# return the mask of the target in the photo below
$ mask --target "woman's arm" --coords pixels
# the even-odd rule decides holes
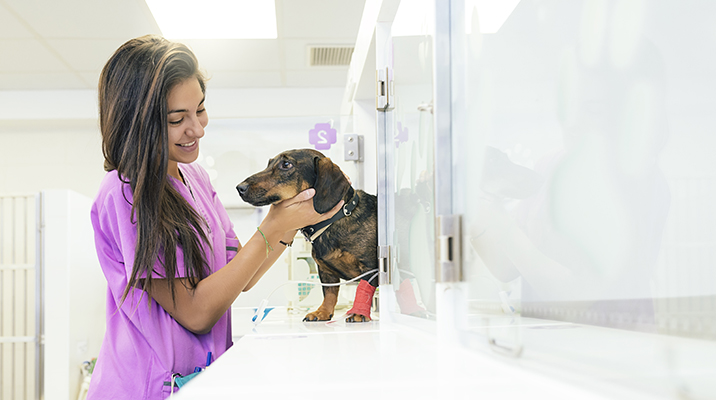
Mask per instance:
[[[283,252],[284,246],[278,242],[291,234],[291,239],[299,227],[312,225],[337,213],[344,203],[342,201],[332,210],[325,214],[317,214],[313,209],[311,198],[316,192],[312,189],[308,189],[295,197],[273,206],[259,228],[267,239],[257,230],[227,265],[199,282],[194,290],[189,289],[185,278],[175,280],[175,303],[167,279],[157,279],[152,282],[151,296],[178,322],[187,329],[198,334],[208,333],[221,316],[226,312],[241,292],[247,290],[254,285]],[[267,255],[266,240],[274,250]]]

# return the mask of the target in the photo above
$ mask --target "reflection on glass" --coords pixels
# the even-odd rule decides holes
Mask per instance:
[[[716,278],[713,268],[716,257],[716,170],[714,128],[716,53],[709,51],[716,43],[711,21],[716,5],[693,1],[585,1],[565,2],[521,1],[496,34],[479,34],[479,8],[467,8],[470,24],[464,39],[464,57],[456,56],[454,63],[465,63],[465,127],[458,139],[460,182],[465,188],[464,210],[465,272],[469,285],[473,329],[496,325],[483,317],[494,316],[506,325],[521,326],[521,344],[575,360],[582,357],[593,366],[612,368],[616,365],[655,377],[640,382],[653,388],[668,385],[686,397],[716,393],[716,386],[703,380],[715,370],[703,360],[716,356]],[[588,330],[589,326],[611,327],[619,330]],[[683,341],[683,337],[703,339],[699,341]],[[589,352],[599,347],[600,356]]]
[[[516,207],[514,216],[521,229],[544,257],[550,260],[554,268],[540,279],[527,269],[522,274],[525,280],[523,299],[537,304],[524,310],[525,314],[543,314],[544,302],[567,300],[578,301],[579,319],[601,318],[626,307],[639,314],[639,319],[625,323],[631,328],[642,328],[654,321],[651,287],[665,223],[670,206],[670,190],[657,160],[668,136],[665,112],[663,60],[650,41],[639,37],[627,51],[632,60],[616,66],[607,59],[584,57],[593,51],[588,43],[578,42],[574,49],[566,51],[558,79],[557,102],[564,146],[536,160],[535,171],[545,178],[545,184],[537,195]]]
[[[713,260],[714,231],[693,215],[699,212],[708,217],[713,215],[696,196],[714,196],[715,183],[708,168],[711,164],[705,149],[713,140],[704,128],[689,121],[693,113],[686,103],[703,108],[699,96],[676,98],[672,93],[687,91],[696,80],[714,81],[710,76],[693,77],[690,72],[700,60],[686,61],[678,55],[686,53],[674,43],[691,44],[686,33],[680,41],[657,30],[668,13],[665,4],[640,2],[587,2],[565,6],[521,2],[498,35],[468,34],[468,78],[470,126],[485,136],[467,140],[484,153],[484,163],[476,167],[480,180],[473,192],[478,204],[468,217],[469,241],[475,254],[474,268],[484,267],[489,274],[473,273],[475,286],[487,277],[494,281],[492,292],[508,285],[519,287],[522,315],[664,333],[668,326],[659,322],[660,310],[679,298],[716,295],[716,281],[703,279],[708,260]],[[683,267],[684,257],[694,258],[687,269],[693,274],[669,281]],[[531,37],[516,34],[530,30]]]
[[[433,90],[432,61],[433,2],[428,0],[405,7],[402,1],[393,28],[393,52],[396,105],[394,112],[393,143],[386,143],[394,153],[394,220],[393,245],[394,263],[392,280],[400,313],[423,318],[434,318],[435,306],[435,260],[433,150],[434,145],[432,103]],[[417,27],[413,30],[404,29],[400,21],[411,21]],[[401,14],[409,11],[416,17],[408,18]]]
[[[434,275],[435,246],[434,229],[434,212],[433,208],[434,190],[432,171],[432,116],[427,109],[421,112],[401,115],[397,123],[396,148],[396,162],[395,223],[394,242],[397,253],[397,269],[394,274],[394,279],[397,301],[401,313],[422,317],[430,317],[435,310]],[[409,134],[409,127],[416,127],[412,139]]]

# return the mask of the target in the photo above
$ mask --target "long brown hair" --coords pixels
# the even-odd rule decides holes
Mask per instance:
[[[203,225],[203,220],[172,185],[167,177],[168,161],[167,98],[170,90],[185,79],[197,78],[203,92],[205,92],[205,79],[198,67],[197,59],[190,49],[183,44],[171,42],[159,36],[149,35],[127,41],[112,56],[102,70],[98,86],[100,120],[106,171],[117,170],[119,177],[132,188],[132,222],[137,226],[137,242],[132,273],[120,302],[125,300],[131,288],[136,288],[146,273],[142,288],[150,294],[155,263],[161,263],[174,300],[175,281],[177,270],[176,252],[179,247],[183,250],[183,259],[190,288],[194,289],[200,280],[207,276],[207,264],[202,248],[209,243]]]

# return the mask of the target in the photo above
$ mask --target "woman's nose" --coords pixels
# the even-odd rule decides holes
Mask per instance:
[[[188,132],[186,133],[190,134],[190,136],[198,138],[202,138],[204,135],[204,126],[198,118],[192,118],[192,124],[187,128]]]

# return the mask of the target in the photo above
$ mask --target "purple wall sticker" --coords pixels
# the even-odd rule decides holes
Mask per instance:
[[[408,127],[403,127],[401,122],[397,122],[397,133],[395,136],[395,144],[396,148],[398,147],[400,143],[403,143],[408,141],[409,136]]]
[[[316,123],[313,129],[309,130],[309,143],[313,144],[316,150],[326,150],[330,149],[331,145],[336,143],[337,139],[336,130],[332,128],[330,123]]]

